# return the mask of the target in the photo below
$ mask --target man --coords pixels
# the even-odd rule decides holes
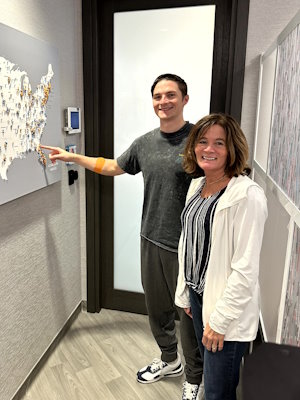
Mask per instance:
[[[184,372],[177,346],[174,299],[178,273],[178,261],[177,250],[181,227],[180,217],[185,201],[186,195],[191,179],[184,172],[182,166],[182,155],[187,137],[193,124],[184,121],[183,110],[188,101],[187,86],[183,79],[173,74],[165,74],[159,76],[154,82],[151,88],[154,110],[160,121],[160,128],[155,129],[136,139],[129,148],[121,156],[114,160],[110,159],[88,157],[82,155],[69,153],[59,148],[40,146],[51,151],[49,158],[53,161],[58,160],[73,162],[97,173],[109,176],[121,175],[125,172],[134,175],[142,171],[144,179],[144,200],[141,233],[141,263],[142,281],[151,329],[154,337],[161,351],[161,359],[157,359],[137,372],[137,380],[141,383],[152,383],[162,378],[179,376]],[[194,400],[201,397],[199,387],[202,380],[202,363],[195,335],[192,320],[178,308],[183,352],[186,363],[185,369],[186,379],[183,386],[182,400]]]

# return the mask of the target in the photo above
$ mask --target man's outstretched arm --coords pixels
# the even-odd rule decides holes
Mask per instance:
[[[115,176],[120,175],[126,173],[119,166],[115,159],[107,159],[100,157],[91,157],[79,154],[69,152],[59,147],[45,146],[41,144],[40,148],[50,151],[49,158],[52,162],[59,160],[65,162],[73,162],[85,168],[102,175],[111,176]]]

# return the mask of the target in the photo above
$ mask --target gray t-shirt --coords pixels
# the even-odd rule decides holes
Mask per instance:
[[[141,236],[149,240],[159,246],[172,251],[177,251],[178,243],[181,230],[181,223],[180,218],[185,202],[186,195],[191,179],[184,171],[182,167],[183,155],[187,137],[193,125],[187,122],[179,131],[172,133],[162,133],[159,128],[155,129],[136,139],[129,148],[117,160],[118,165],[127,173],[134,175],[142,171],[144,180],[144,199],[141,229]]]

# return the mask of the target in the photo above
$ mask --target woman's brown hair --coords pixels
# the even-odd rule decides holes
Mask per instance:
[[[192,128],[188,138],[184,153],[183,166],[185,171],[195,177],[204,176],[204,171],[199,166],[197,162],[194,149],[196,145],[205,134],[210,127],[214,125],[219,125],[224,129],[226,136],[226,145],[228,152],[227,160],[224,173],[229,177],[241,175],[249,175],[252,169],[247,165],[248,153],[248,146],[246,138],[239,124],[234,118],[227,114],[217,113],[213,113],[202,118]]]

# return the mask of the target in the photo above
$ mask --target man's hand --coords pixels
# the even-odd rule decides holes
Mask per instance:
[[[55,147],[49,146],[40,145],[41,148],[43,149],[50,150],[49,159],[54,163],[58,160],[66,162],[74,162],[74,158],[77,156],[73,154],[75,153],[71,153],[59,147]]]

